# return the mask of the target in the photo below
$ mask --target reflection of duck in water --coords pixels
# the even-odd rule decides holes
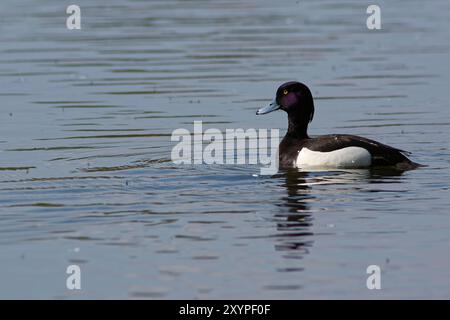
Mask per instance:
[[[313,225],[314,217],[311,210],[311,205],[320,206],[318,199],[314,192],[315,186],[327,184],[334,185],[347,185],[349,190],[353,190],[358,187],[354,183],[373,183],[382,182],[389,177],[399,177],[406,171],[392,168],[382,168],[374,169],[341,170],[314,172],[304,172],[297,169],[290,169],[280,172],[278,176],[284,178],[287,195],[282,198],[282,202],[278,206],[282,209],[275,216],[277,223],[277,230],[283,233],[277,239],[275,249],[281,251],[290,251],[285,257],[292,258],[300,258],[307,253],[314,241],[314,233],[310,230]]]
[[[283,210],[274,216],[277,220],[277,230],[284,232],[280,242],[276,246],[276,250],[301,250],[301,254],[308,253],[307,248],[313,243],[308,237],[314,234],[309,230],[312,225],[312,217],[308,210],[309,207],[306,201],[313,198],[308,191],[311,188],[307,185],[306,180],[308,173],[292,169],[282,172],[285,178],[285,185],[287,192],[287,196],[282,198],[283,202],[279,206],[287,209],[287,213]]]
[[[406,158],[407,152],[366,138],[347,134],[337,135],[325,135],[312,138],[308,136],[307,129],[314,116],[314,106],[312,94],[307,86],[298,82],[288,82],[281,85],[278,89],[274,101],[267,106],[258,110],[256,114],[265,114],[280,109],[287,113],[289,122],[287,134],[280,143],[279,152],[279,162],[282,167],[315,168],[348,168],[393,167],[403,170],[410,170],[421,166]]]

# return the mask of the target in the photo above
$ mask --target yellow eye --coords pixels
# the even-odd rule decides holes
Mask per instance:
[[[288,93],[288,90],[284,90],[283,93],[285,95],[289,94]]]

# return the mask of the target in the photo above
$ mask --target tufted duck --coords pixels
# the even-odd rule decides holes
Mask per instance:
[[[325,135],[312,138],[308,136],[307,129],[314,116],[314,106],[312,94],[307,86],[301,83],[293,81],[284,83],[278,88],[275,100],[267,106],[260,109],[255,113],[258,115],[265,114],[280,109],[285,111],[288,115],[288,130],[279,147],[279,162],[282,167],[312,168],[316,167],[335,168],[362,168],[382,166],[388,166],[395,167],[401,170],[410,170],[421,166],[413,162],[404,155],[409,153],[363,137],[341,134]]]

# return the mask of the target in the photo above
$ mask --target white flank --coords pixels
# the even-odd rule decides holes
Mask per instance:
[[[359,147],[348,147],[328,152],[312,151],[306,148],[302,148],[298,155],[297,159],[294,165],[299,168],[323,167],[324,168],[360,168],[369,167],[371,164],[371,154],[366,149]]]

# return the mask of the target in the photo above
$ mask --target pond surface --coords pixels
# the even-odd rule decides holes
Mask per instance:
[[[367,4],[356,1],[262,1],[258,0],[178,1],[75,1],[81,8],[82,30],[66,29],[66,3],[57,0],[23,1],[1,0],[0,11],[0,298],[186,298],[217,299],[262,298],[285,299],[318,298],[450,298],[450,169],[450,94],[450,1],[377,1],[381,8],[382,30],[367,30]],[[413,152],[411,158],[427,167],[401,174],[377,170],[314,172],[282,171],[273,176],[260,176],[258,165],[177,165],[171,162],[171,134],[177,127],[192,130],[194,119],[203,121],[204,128],[278,128],[286,130],[286,116],[281,112],[255,117],[255,110],[271,100],[279,83],[296,79],[309,85],[316,100],[316,116],[310,128],[310,134],[345,133],[361,135]],[[82,290],[69,291],[66,287],[66,267],[78,264],[82,273]],[[381,269],[381,290],[367,290],[367,266],[378,265]]]

